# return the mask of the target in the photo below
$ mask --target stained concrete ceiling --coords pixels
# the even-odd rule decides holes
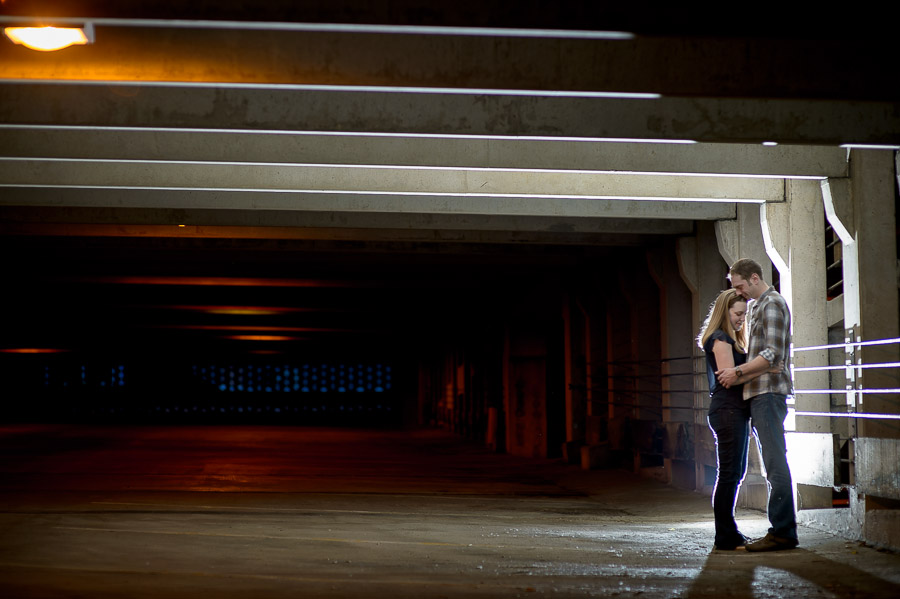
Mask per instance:
[[[33,305],[32,320],[53,307],[53,290],[85,295],[61,321],[68,333],[59,340],[45,327],[46,344],[67,345],[91,335],[70,324],[83,309],[102,322],[104,312],[140,328],[221,339],[224,329],[183,315],[211,313],[176,306],[262,306],[309,309],[270,315],[271,324],[304,339],[337,339],[349,330],[372,342],[371,331],[397,331],[391,320],[414,313],[412,296],[452,298],[425,310],[444,309],[487,282],[510,284],[524,276],[572,277],[614,251],[693,233],[696,222],[734,218],[736,204],[781,201],[785,178],[845,177],[848,145],[900,145],[900,87],[890,71],[891,39],[877,34],[878,15],[844,22],[845,36],[830,35],[823,21],[789,13],[776,20],[751,17],[723,26],[710,13],[686,14],[668,5],[582,6],[566,12],[559,3],[394,2],[378,6],[346,2],[194,2],[7,2],[0,5],[0,21],[20,25],[40,16],[57,24],[93,22],[96,42],[54,53],[36,53],[3,40],[0,44],[0,234],[21,288],[41,289],[7,300],[13,313]],[[314,300],[284,290],[320,289]],[[144,314],[150,304],[158,305],[157,317]]]

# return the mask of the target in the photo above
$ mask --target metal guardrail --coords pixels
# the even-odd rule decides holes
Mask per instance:
[[[877,369],[900,368],[900,362],[891,362],[864,364],[851,362],[848,357],[847,363],[839,365],[792,367],[792,379],[795,372],[809,372],[843,370],[848,373],[853,372],[852,382],[842,389],[794,389],[794,395],[805,394],[821,394],[838,395],[843,394],[853,398],[853,402],[847,404],[848,409],[853,407],[854,411],[843,412],[806,412],[794,411],[795,416],[861,419],[890,420],[900,420],[900,414],[880,414],[855,411],[863,396],[869,394],[900,394],[900,388],[864,388],[855,385],[858,376],[866,369]],[[791,347],[791,356],[798,352],[835,349],[844,349],[850,356],[856,348],[884,345],[900,344],[900,338],[885,339],[866,341],[849,341],[842,343],[803,347]]]

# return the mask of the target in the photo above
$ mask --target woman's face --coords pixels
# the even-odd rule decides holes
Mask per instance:
[[[730,321],[735,331],[740,331],[744,323],[747,304],[743,301],[736,301],[729,309],[729,314]]]

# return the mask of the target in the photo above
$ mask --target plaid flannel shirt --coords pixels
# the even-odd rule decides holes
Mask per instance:
[[[773,393],[785,395],[791,395],[793,391],[792,387],[789,352],[791,341],[790,327],[791,323],[790,311],[784,298],[771,287],[757,300],[752,302],[748,310],[749,336],[747,358],[748,363],[757,356],[763,356],[772,366],[780,361],[785,363],[780,373],[766,373],[744,384],[743,398],[747,400],[764,393]]]

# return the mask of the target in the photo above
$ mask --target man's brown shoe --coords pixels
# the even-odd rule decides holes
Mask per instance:
[[[798,546],[799,542],[797,539],[793,539],[781,537],[768,533],[766,536],[746,545],[745,550],[751,552],[757,552],[776,551],[793,549]]]

